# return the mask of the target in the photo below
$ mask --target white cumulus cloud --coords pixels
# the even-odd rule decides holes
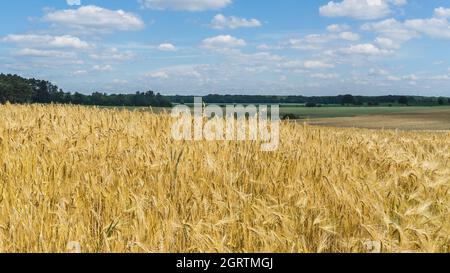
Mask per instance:
[[[54,50],[45,50],[28,48],[24,48],[17,51],[13,53],[14,56],[27,57],[48,58],[74,58],[75,56],[76,55],[72,52],[66,52]]]
[[[344,40],[351,41],[356,41],[360,39],[360,38],[359,34],[351,32],[343,32],[339,34],[339,37]]]
[[[169,43],[162,43],[164,44],[160,44],[157,49],[161,51],[175,51],[177,50],[175,46],[173,44]]]
[[[130,12],[126,12],[122,10],[111,10],[96,6],[90,5],[88,6],[83,6],[77,9],[70,9],[53,11],[46,14],[43,19],[44,21],[52,23],[56,26],[61,27],[65,27],[76,30],[94,32],[98,31],[109,32],[117,30],[124,31],[139,30],[144,28],[145,24],[140,17]]]
[[[374,56],[378,56],[387,55],[393,52],[390,52],[392,51],[386,49],[382,49],[373,44],[367,43],[368,44],[363,44],[351,45],[350,47],[341,49],[340,52],[344,54],[351,55],[359,55]]]
[[[139,0],[141,7],[146,8],[160,10],[170,9],[171,10],[183,10],[195,12],[209,10],[215,10],[223,8],[231,4],[233,0]]]
[[[228,29],[247,28],[258,27],[262,26],[262,24],[259,20],[255,19],[249,19],[241,18],[233,16],[227,17],[222,14],[217,14],[212,20],[211,24],[212,28],[217,29],[223,29],[230,28]]]
[[[405,0],[345,0],[338,2],[330,1],[327,5],[321,6],[319,10],[321,15],[327,17],[349,17],[357,19],[367,20],[383,18],[392,13],[391,5],[400,6],[405,4],[408,2]]]
[[[428,35],[433,38],[450,39],[450,24],[446,18],[431,18],[427,19],[418,19],[406,20],[404,24],[408,28]]]
[[[303,63],[304,67],[308,69],[318,69],[329,68],[333,68],[334,66],[335,65],[331,64],[318,60],[308,60]]]
[[[328,26],[327,27],[327,31],[332,32],[340,32],[347,31],[350,27],[349,25],[345,24],[333,24]]]
[[[16,43],[22,45],[43,48],[67,48],[84,49],[89,48],[89,44],[86,42],[81,40],[77,37],[72,36],[68,35],[61,36],[41,35],[25,34],[27,35],[17,35],[11,34],[3,38],[3,41],[12,43]]]
[[[245,40],[241,39],[228,35],[220,35],[213,37],[204,39],[202,43],[202,47],[210,49],[233,48],[246,46],[246,44]]]
[[[438,17],[450,18],[450,8],[446,8],[440,7],[435,9],[435,16]]]

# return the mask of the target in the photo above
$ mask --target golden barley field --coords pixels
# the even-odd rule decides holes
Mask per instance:
[[[259,252],[450,252],[450,133],[428,133],[355,129],[324,128],[292,123],[282,123],[280,148],[274,152],[262,152],[257,142],[173,142],[170,133],[172,120],[168,115],[70,106],[23,106],[3,105],[0,109],[0,252]]]

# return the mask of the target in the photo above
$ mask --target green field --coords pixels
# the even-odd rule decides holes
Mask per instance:
[[[434,107],[366,107],[324,107],[318,108],[296,107],[292,107],[288,106],[286,107],[281,107],[280,112],[281,116],[288,114],[292,114],[299,117],[301,119],[331,118],[338,117],[351,117],[373,115],[381,115],[390,114],[405,113],[418,112],[439,110],[450,109],[450,106]]]
[[[404,113],[424,112],[440,110],[450,110],[450,106],[422,106],[406,107],[402,106],[384,107],[346,107],[342,106],[322,107],[310,108],[298,105],[281,105],[280,110],[280,116],[282,117],[289,114],[295,115],[299,119],[335,118],[340,117],[352,117],[374,115],[399,114]],[[151,108],[151,110],[157,113],[164,111],[170,111],[170,108]],[[135,108],[129,107],[125,109],[130,109],[147,110],[150,108]]]

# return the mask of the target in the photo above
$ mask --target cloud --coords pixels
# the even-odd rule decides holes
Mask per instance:
[[[442,39],[450,39],[450,24],[447,18],[447,12],[450,12],[450,9],[439,8],[435,9],[434,17],[423,19],[410,19],[403,22],[398,21],[395,19],[389,19],[374,23],[363,24],[362,29],[368,31],[374,31],[380,35],[380,37],[376,38],[376,43],[382,47],[387,48],[400,48],[401,44],[415,38],[419,38],[422,33],[433,38]]]
[[[215,10],[223,8],[231,4],[233,0],[138,0],[142,8],[146,8],[160,10],[170,9],[171,10],[182,10],[194,12],[209,10]]]
[[[446,8],[440,7],[435,9],[435,17],[437,17],[450,18],[450,8]]]
[[[67,4],[71,6],[77,6],[81,5],[81,0],[67,0]]]
[[[229,35],[220,35],[213,37],[204,39],[202,42],[202,47],[209,49],[233,48],[246,46],[246,44],[245,40],[234,37]]]
[[[262,24],[259,20],[255,19],[249,19],[241,18],[233,16],[227,17],[221,14],[217,14],[212,20],[211,24],[212,28],[217,29],[226,29],[249,28],[258,27],[262,26]]]
[[[351,28],[350,27],[350,26],[346,24],[334,24],[327,26],[327,31],[332,32],[341,32],[346,31]]]
[[[257,46],[257,49],[262,50],[282,50],[283,48],[283,46],[279,45],[270,45],[263,43],[265,44],[261,44]]]
[[[351,41],[356,41],[360,39],[360,38],[359,34],[351,32],[343,32],[339,34],[339,37],[344,40]]]
[[[87,6],[83,6],[77,9],[73,9],[59,10],[47,13],[44,17],[43,20],[54,24],[54,26],[61,27],[65,27],[76,30],[90,32],[133,31],[143,29],[145,24],[140,17],[132,13],[121,10],[111,10],[96,6],[91,5]]]
[[[405,0],[344,0],[340,2],[336,2],[332,1],[325,5],[320,7],[319,10],[321,15],[327,17],[349,17],[357,19],[365,20],[369,20],[382,18],[387,16],[392,13],[390,5],[400,6],[405,4],[408,2]]]
[[[111,65],[94,65],[92,68],[93,70],[105,72],[106,71],[112,71],[113,69]]]
[[[366,31],[374,31],[383,35],[383,36],[397,40],[409,40],[417,36],[417,33],[406,28],[403,23],[392,18],[391,19],[387,19],[379,22],[363,24],[361,28]]]
[[[72,75],[78,76],[87,74],[88,72],[85,70],[77,70],[73,72],[72,71]]]
[[[228,56],[234,58],[234,62],[239,64],[242,65],[247,65],[255,67],[260,66],[265,66],[271,64],[275,64],[283,60],[284,59],[280,56],[275,54],[273,54],[266,52],[259,52],[255,53],[247,54],[240,52],[235,52],[235,54],[230,56]]]
[[[113,80],[112,82],[116,84],[124,85],[129,83],[129,81],[121,79],[113,79]]]
[[[373,23],[364,24],[361,28],[366,31],[373,31],[380,35],[380,36],[376,38],[375,43],[383,48],[390,49],[396,49],[400,48],[402,44],[414,38],[420,37],[416,30],[414,30],[406,27],[405,24],[395,19],[391,18],[379,22]]]
[[[108,49],[101,48],[98,52],[92,53],[88,56],[93,59],[95,60],[112,61],[117,61],[121,62],[133,59],[137,55],[132,51],[128,50],[123,52],[119,51],[118,49],[113,47],[114,48],[106,48]]]
[[[34,35],[30,34],[24,35],[15,35],[11,34],[6,36],[2,40],[6,42],[14,43],[27,46],[27,47],[52,48],[63,48],[86,49],[91,46],[86,42],[81,40],[77,37],[72,36],[68,35],[61,36],[41,35]]]
[[[287,43],[288,47],[298,50],[315,50],[320,49],[320,46],[316,44],[313,44],[309,43],[302,39],[289,39],[289,40]]]
[[[412,74],[408,75],[406,75],[402,77],[404,80],[415,81],[419,80],[419,79],[416,75]]]
[[[321,49],[323,45],[328,43],[338,38],[336,35],[332,34],[333,35],[325,34],[309,34],[311,35],[307,35],[303,38],[299,39],[291,39],[287,42],[287,46],[293,49],[302,50],[316,50]]]
[[[441,81],[446,81],[450,80],[450,75],[448,74],[444,74],[442,75],[438,75],[429,77],[430,80]]]
[[[411,30],[411,31],[415,31],[419,33],[427,35],[433,38],[444,39],[450,39],[450,24],[448,20],[450,17],[450,9],[441,7],[434,9],[434,15],[432,18],[422,19],[412,19],[404,21],[404,27]]]
[[[347,31],[339,33],[334,33],[335,31],[340,30],[345,28],[341,26],[336,25],[332,27],[333,33],[320,34],[313,34],[307,35],[302,38],[295,38],[287,40],[286,47],[299,50],[319,50],[324,48],[328,46],[329,48],[331,42],[348,41],[356,41],[360,39],[359,34]]]
[[[389,38],[381,37],[377,37],[375,40],[375,42],[379,47],[387,49],[399,49],[401,45],[397,42]]]
[[[408,28],[430,36],[430,37],[437,38],[446,39],[450,39],[450,24],[446,18],[431,18],[427,19],[418,19],[406,20],[404,24]]]
[[[388,76],[389,74],[389,72],[383,69],[377,68],[371,68],[369,71],[368,75],[371,76]]]
[[[17,51],[13,53],[14,56],[25,57],[47,58],[74,58],[75,56],[76,55],[72,52],[68,52],[52,50],[43,50],[27,48],[25,48]]]
[[[145,73],[145,76],[151,78],[163,80],[168,79],[172,77],[176,78],[177,80],[184,79],[199,79],[203,78],[203,75],[207,66],[201,65],[176,65],[174,66],[168,67],[152,71]]]
[[[287,81],[288,79],[289,78],[285,75],[281,75],[279,78],[280,81]]]
[[[334,73],[330,73],[326,74],[322,73],[317,73],[315,74],[311,74],[310,77],[312,78],[328,80],[330,79],[334,79],[338,78],[339,75]]]
[[[164,43],[162,44],[161,44],[156,48],[160,51],[175,51],[177,50],[175,46],[172,44],[168,43]]]
[[[332,68],[335,66],[332,64],[326,63],[322,61],[315,60],[311,60],[303,62],[304,68],[311,69],[319,69],[328,68]]]
[[[146,76],[152,78],[164,79],[168,79],[169,77],[168,73],[164,71],[156,71],[147,73],[146,72]]]
[[[348,55],[360,55],[373,56],[377,56],[388,55],[392,53],[392,51],[384,49],[381,49],[374,45],[369,43],[365,44],[361,44],[353,45],[349,46],[351,47],[340,49],[339,52]]]
[[[401,78],[396,76],[390,75],[392,76],[388,76],[387,79],[390,81],[401,81]]]

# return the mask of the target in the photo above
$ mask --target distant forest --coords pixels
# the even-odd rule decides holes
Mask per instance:
[[[192,104],[194,101],[194,96],[164,96],[158,93],[152,91],[142,92],[137,92],[133,94],[110,94],[95,92],[90,95],[86,95],[79,93],[67,93],[60,89],[55,85],[48,81],[35,79],[27,79],[17,75],[5,74],[0,74],[0,105],[7,102],[20,104],[27,103],[52,103],[82,105],[111,106],[146,107],[169,107],[175,104]],[[318,107],[326,105],[343,105],[366,106],[391,105],[404,105],[425,106],[446,105],[450,104],[450,98],[444,97],[395,96],[357,96],[349,95],[305,97],[307,96],[272,96],[250,95],[208,95],[203,97],[203,102],[208,104],[212,103],[221,104],[303,104],[307,107]]]
[[[35,79],[26,79],[16,75],[10,75],[0,74],[0,103],[10,102],[11,103],[52,103],[82,105],[113,106],[126,106],[147,107],[151,106],[158,107],[169,107],[173,104],[165,97],[152,91],[142,92],[138,92],[134,94],[108,94],[95,92],[90,95],[86,95],[79,93],[66,93],[53,84],[48,81]]]

